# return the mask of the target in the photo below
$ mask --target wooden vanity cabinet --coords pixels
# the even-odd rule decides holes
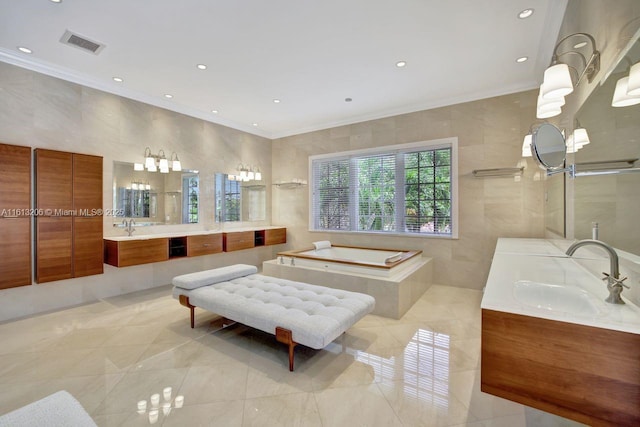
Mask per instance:
[[[31,199],[31,148],[4,144],[0,144],[0,237],[0,289],[22,286],[31,284],[31,216],[29,211]]]
[[[240,231],[236,232],[228,232],[223,233],[223,251],[228,252],[252,248],[255,246],[255,231]]]
[[[124,267],[142,264],[165,261],[169,259],[169,238],[154,238],[152,239],[138,239],[120,241],[108,240],[104,239],[104,259],[107,264],[119,267]]]
[[[35,149],[36,193],[35,204],[38,214],[36,218],[36,282],[40,283],[70,278],[103,273],[102,216],[102,157],[43,149]]]
[[[223,238],[222,234],[205,234],[203,235],[195,235],[187,236],[187,256],[191,257],[219,253],[223,251]]]

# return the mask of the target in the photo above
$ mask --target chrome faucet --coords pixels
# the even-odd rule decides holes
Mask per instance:
[[[585,239],[574,243],[567,249],[566,254],[572,256],[577,249],[586,245],[594,245],[602,248],[607,251],[610,259],[610,274],[604,273],[602,280],[607,280],[607,288],[610,294],[605,300],[606,302],[614,304],[625,304],[620,295],[624,287],[628,289],[629,287],[623,283],[627,278],[627,277],[620,279],[619,268],[619,261],[618,256],[614,249],[606,243],[596,240]]]
[[[128,221],[125,218],[122,223],[124,225],[125,229],[125,230],[128,234],[129,237],[131,237],[133,233],[136,229],[132,227],[135,225],[135,220],[134,222],[133,218]]]

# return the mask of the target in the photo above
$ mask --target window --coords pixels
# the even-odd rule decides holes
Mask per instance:
[[[228,175],[224,174],[216,174],[216,222],[227,221],[241,221],[241,181],[230,180]]]
[[[183,188],[182,195],[186,195],[183,199],[183,223],[198,223],[199,219],[199,210],[198,206],[199,196],[199,178],[197,174],[184,174],[182,178],[183,180]]]
[[[457,190],[456,183],[457,137],[443,140],[393,146],[372,150],[365,150],[310,157],[312,192],[311,231],[324,231],[362,232],[457,237],[456,198]]]

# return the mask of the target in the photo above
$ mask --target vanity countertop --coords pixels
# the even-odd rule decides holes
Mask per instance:
[[[219,234],[237,232],[268,230],[286,228],[282,226],[264,226],[262,227],[252,227],[236,228],[220,230],[214,230],[184,231],[180,232],[180,231],[165,233],[143,234],[135,234],[131,236],[104,236],[103,240],[118,241],[145,240],[163,238],[182,237],[189,236],[204,235]]]
[[[602,328],[640,334],[640,309],[626,298],[623,291],[624,305],[610,304],[603,301],[608,295],[606,283],[593,275],[557,246],[558,242],[541,239],[510,239],[500,238],[497,245],[480,308]],[[558,310],[551,310],[543,307],[521,302],[516,296],[516,281],[527,281],[562,286],[578,292],[585,291],[589,294],[591,306],[597,313],[593,314],[582,312],[577,314]],[[569,246],[570,242],[562,241],[559,247]]]

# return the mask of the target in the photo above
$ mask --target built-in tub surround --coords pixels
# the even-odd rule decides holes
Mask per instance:
[[[280,258],[263,262],[263,273],[267,275],[329,287],[368,294],[376,298],[376,305],[373,314],[395,319],[400,319],[432,284],[433,266],[433,259],[415,255],[403,267],[402,263],[388,276],[375,275],[369,274],[369,266],[348,265],[349,271],[345,271],[344,264],[336,263],[330,265],[314,260],[308,260],[314,263],[310,265],[301,265],[297,262],[302,258],[295,258],[292,266],[289,256],[283,263]]]
[[[331,246],[330,248],[320,249],[306,249],[294,251],[278,252],[278,261],[283,264],[314,267],[334,271],[341,271],[387,277],[392,277],[404,269],[410,268],[421,260],[421,251],[414,251],[378,249],[344,246]]]
[[[640,425],[640,351],[640,308],[628,300],[622,305],[604,303],[608,295],[606,284],[566,254],[562,248],[571,244],[566,241],[558,247],[546,240],[499,239],[482,302],[482,347],[481,382],[483,391],[591,425]],[[527,250],[516,251],[520,242]]]

